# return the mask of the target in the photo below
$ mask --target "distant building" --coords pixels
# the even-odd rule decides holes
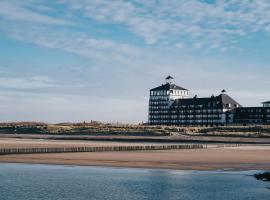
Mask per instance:
[[[228,119],[227,112],[236,108],[240,107],[241,105],[229,96],[226,94],[219,94],[221,95],[204,98],[197,98],[197,97],[185,99],[176,99],[170,108],[170,124],[177,125],[222,125],[227,123]]]
[[[189,91],[182,87],[176,85],[172,83],[173,77],[169,76],[166,79],[166,84],[157,87],[150,90],[149,107],[149,114],[148,119],[150,124],[157,125],[218,125],[225,124],[227,120],[226,112],[233,109],[242,106],[225,93],[215,96],[207,98],[199,98],[196,96],[193,98],[188,98]],[[225,90],[221,91],[225,92]]]
[[[232,124],[270,124],[270,102],[264,102],[262,107],[243,107],[236,101],[228,95],[227,95],[225,90],[222,90],[221,94],[217,96],[213,96],[205,98],[198,98],[197,95],[192,98],[188,98],[189,90],[172,83],[173,77],[169,76],[166,79],[166,83],[150,90],[148,123],[152,125],[169,125],[186,126],[190,125],[197,126],[210,126]]]
[[[239,124],[245,125],[248,124],[270,124],[270,108],[269,104],[270,102],[265,102],[264,104],[263,102],[263,107],[246,107],[235,109],[234,114],[234,123]]]
[[[268,108],[270,108],[270,101],[265,102],[261,103],[263,104],[263,107]]]

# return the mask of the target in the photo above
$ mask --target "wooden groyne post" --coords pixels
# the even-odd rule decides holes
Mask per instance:
[[[150,145],[130,146],[119,146],[87,147],[62,147],[50,148],[52,147],[46,148],[0,148],[0,155],[15,154],[25,154],[44,153],[58,153],[79,152],[93,152],[124,151],[138,151],[159,150],[163,150],[184,149],[200,149],[207,148],[207,145],[199,144],[187,144],[183,145]]]

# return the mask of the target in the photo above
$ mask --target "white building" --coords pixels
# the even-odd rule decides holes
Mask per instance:
[[[151,124],[167,124],[169,121],[169,109],[173,102],[177,99],[179,99],[188,98],[189,92],[187,89],[183,88],[172,83],[172,81],[173,77],[169,76],[167,77],[166,78],[166,83],[158,87],[154,88],[150,90],[149,106],[149,110],[148,121]]]

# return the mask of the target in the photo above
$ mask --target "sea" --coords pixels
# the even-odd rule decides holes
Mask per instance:
[[[270,183],[256,180],[253,175],[260,171],[193,171],[150,169],[116,168],[108,167],[96,167],[53,165],[29,164],[22,164],[4,163],[0,165],[0,200],[100,200],[266,200],[270,199],[270,190],[266,187],[270,187]]]

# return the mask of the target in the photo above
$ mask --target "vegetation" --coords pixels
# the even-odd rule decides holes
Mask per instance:
[[[223,136],[240,137],[238,136],[245,137],[270,137],[270,126],[268,125],[257,125],[255,126],[228,126],[208,127],[189,127],[184,130],[185,133],[190,136],[197,136],[201,135],[210,136]]]
[[[94,121],[90,121],[92,122],[74,123],[46,124],[39,122],[30,122],[8,123],[0,123],[0,133],[5,134],[5,133],[16,134],[84,134],[88,135],[95,134],[102,135],[106,134],[119,135],[140,135],[163,136],[176,136],[180,135],[193,136],[220,136],[243,137],[257,137],[270,138],[270,126],[265,125],[255,126],[230,126],[208,127],[187,127],[165,126],[153,126],[141,124],[137,125],[115,123],[115,124],[106,123],[102,123]]]

